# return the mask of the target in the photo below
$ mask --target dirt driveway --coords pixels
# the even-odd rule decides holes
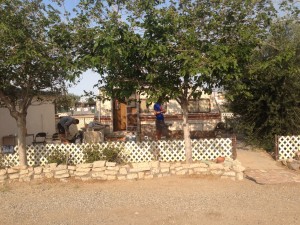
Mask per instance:
[[[18,183],[0,186],[0,225],[107,225],[153,225],[176,224],[181,225],[216,224],[245,225],[249,224],[296,225],[300,224],[300,211],[299,207],[300,197],[300,183],[286,183],[261,185],[247,179],[240,181],[223,180],[219,178],[208,176],[176,176],[178,177],[157,178],[150,180],[101,182],[88,182],[72,181],[65,183],[55,181],[23,183]],[[238,160],[248,169],[280,170],[286,170],[277,163],[265,152],[253,151],[246,151],[238,148]]]
[[[66,183],[53,182],[43,183],[22,183],[0,186],[0,224],[5,225],[47,224],[67,225],[84,224],[94,225],[103,224],[107,225],[114,224],[135,225],[166,224],[178,224],[182,225],[203,224],[286,224],[293,225],[300,224],[299,210],[300,194],[300,184],[259,185],[249,180],[238,181],[224,180],[212,177],[204,177],[186,176],[184,177],[177,177],[159,178],[150,180],[130,181],[99,182],[89,183],[75,181]]]

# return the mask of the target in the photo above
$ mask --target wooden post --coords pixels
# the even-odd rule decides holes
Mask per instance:
[[[236,143],[236,135],[233,135],[232,138],[232,158],[235,160],[237,158]]]
[[[278,141],[278,135],[275,135],[275,160],[278,160],[279,156]]]

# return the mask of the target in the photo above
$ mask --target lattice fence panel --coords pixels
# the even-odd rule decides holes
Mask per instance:
[[[84,156],[84,151],[89,148],[96,150],[98,150],[101,154],[104,148],[116,148],[120,149],[120,156],[124,162],[145,162],[153,160],[158,160],[166,162],[185,161],[186,158],[185,153],[185,146],[183,140],[175,140],[171,141],[146,141],[135,143],[137,142],[107,142],[96,144],[71,144],[65,145],[61,144],[33,145],[27,146],[27,153],[28,165],[31,166],[44,165],[48,163],[48,157],[56,151],[58,151],[64,155],[69,164],[75,164],[85,163]],[[229,158],[232,154],[232,140],[229,138],[219,138],[217,139],[206,139],[192,140],[192,156],[194,161],[199,160],[212,160],[221,155]],[[15,154],[5,154],[2,158],[2,164],[6,166],[14,166],[19,165],[19,158],[17,152],[18,148],[15,146]]]
[[[184,141],[182,140],[179,140],[175,141],[161,141],[157,142],[157,144],[156,148],[159,149],[159,157],[160,161],[169,162],[181,161],[185,161],[186,158],[185,153],[185,148]]]
[[[6,167],[17,166],[19,165],[19,156],[17,151],[17,147],[15,147],[15,153],[11,154],[3,154],[2,156],[0,155],[1,162],[0,165],[2,165]],[[27,157],[28,159],[28,156]]]
[[[295,152],[300,151],[300,136],[279,136],[278,139],[278,159],[280,160],[284,160],[292,158],[295,156]]]
[[[153,143],[154,142],[141,142],[137,143],[132,141],[130,142],[119,142],[124,144],[123,147],[120,146],[122,150],[121,149],[120,155],[124,162],[148,162],[152,160],[153,160],[153,155],[151,151]]]
[[[231,157],[232,153],[232,139],[230,138],[217,138],[213,139],[205,139],[193,140],[192,143],[193,152],[192,153],[192,157],[194,161],[199,160],[212,160],[220,156],[229,157]]]

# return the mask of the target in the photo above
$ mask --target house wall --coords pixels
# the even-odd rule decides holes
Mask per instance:
[[[209,131],[214,130],[217,123],[221,121],[221,116],[220,112],[219,107],[215,99],[214,95],[209,95],[205,94],[201,97],[205,99],[210,99],[210,112],[204,113],[190,113],[188,121],[190,126],[190,131]],[[174,100],[170,100],[166,105],[167,112],[165,114],[165,123],[170,124],[169,129],[172,131],[177,131],[182,130],[182,111],[180,105]],[[153,114],[153,103],[150,107],[150,113],[141,113],[141,124],[142,130],[144,129],[146,135],[155,132],[155,117]]]
[[[101,101],[97,101],[96,108],[97,106],[97,110],[98,116],[97,114],[98,119],[101,124],[107,125],[110,127],[108,128],[112,133],[113,127],[113,119],[112,121],[113,115],[113,110],[112,101],[107,100],[103,102]]]
[[[221,121],[221,117],[220,110],[215,98],[215,95],[207,95],[203,94],[202,98],[210,99],[210,107],[211,111],[204,113],[189,113],[189,122],[191,131],[212,131],[215,127],[217,123]],[[172,131],[182,131],[182,111],[180,105],[174,100],[170,100],[166,105],[167,111],[165,115],[165,122],[172,125],[168,128]],[[155,133],[155,117],[153,113],[153,104],[149,106],[149,113],[140,113],[141,131],[142,132],[141,136],[147,136],[152,137]],[[113,121],[112,110],[113,106],[111,101],[107,101],[103,102],[97,102],[97,110],[100,114],[101,123],[108,125],[112,128],[113,126]],[[140,96],[140,100],[146,99],[146,96]]]
[[[27,125],[27,134],[35,134],[39,132],[46,132],[50,137],[55,131],[55,107],[53,103],[43,103],[45,104],[32,105],[28,108],[28,112],[26,121]],[[2,146],[2,140],[3,136],[13,135],[17,134],[17,124],[15,119],[9,114],[9,110],[6,108],[0,108],[0,143]],[[27,144],[32,144],[32,135],[27,138]]]

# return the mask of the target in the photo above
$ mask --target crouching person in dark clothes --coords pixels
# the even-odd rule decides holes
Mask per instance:
[[[79,120],[71,117],[69,116],[63,116],[65,117],[61,117],[60,120],[57,125],[58,132],[62,143],[67,143],[69,142],[68,139],[67,139],[70,134],[69,127],[73,124],[79,124]]]

